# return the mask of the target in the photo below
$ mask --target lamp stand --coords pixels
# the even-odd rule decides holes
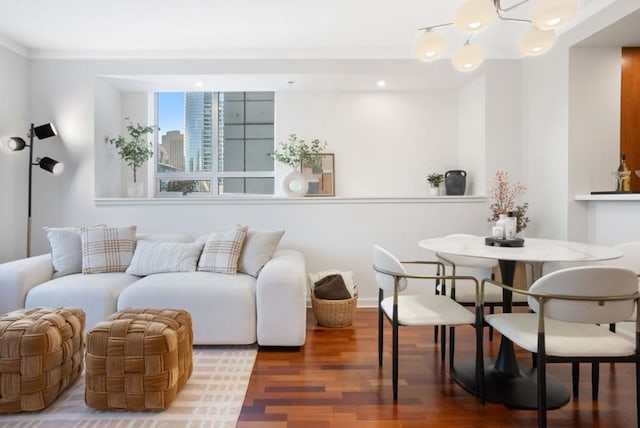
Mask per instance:
[[[31,241],[32,199],[32,178],[33,156],[34,132],[34,125],[35,124],[31,123],[29,135],[29,163],[28,194],[28,206],[27,229],[27,257],[30,257],[31,249]]]

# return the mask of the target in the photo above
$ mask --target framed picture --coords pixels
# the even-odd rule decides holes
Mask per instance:
[[[302,172],[309,184],[308,190],[305,196],[311,197],[318,196],[335,196],[335,178],[334,153],[320,153],[302,165]]]

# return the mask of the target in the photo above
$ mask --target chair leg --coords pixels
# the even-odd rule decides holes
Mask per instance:
[[[492,326],[489,326],[489,341],[493,341],[493,336],[494,330]],[[490,314],[494,314],[495,312],[495,307],[492,305],[490,305],[489,308],[489,312]]]
[[[392,331],[392,372],[393,380],[392,378],[393,388],[393,397],[394,401],[397,401],[398,393],[398,325],[397,321],[394,321]]]
[[[579,363],[575,362],[572,362],[572,378],[573,394],[574,398],[578,398],[579,396],[579,379],[580,375],[579,368]]]
[[[379,293],[378,316],[378,359],[379,367],[382,367],[383,363],[383,334],[384,314],[380,305],[383,296],[383,292],[380,288]]]
[[[442,326],[440,335],[441,337],[441,345],[440,343],[441,349],[440,348],[441,353],[441,361],[444,363],[446,360],[446,332],[446,326]]]
[[[383,363],[383,351],[382,353],[383,347],[383,328],[382,315],[382,311],[379,311],[378,330],[378,361],[379,367],[382,367]]]
[[[479,397],[481,404],[485,405],[486,397],[484,367],[483,335],[483,321],[484,323],[483,309],[479,307],[476,307],[476,321],[475,325],[476,333],[476,395]]]
[[[635,368],[636,372],[636,417],[637,419],[639,425],[640,423],[640,361],[636,360]],[[637,354],[636,353],[636,358],[638,358]]]
[[[437,326],[434,326],[434,343],[438,343],[439,326],[435,325]]]
[[[593,362],[592,365],[592,397],[593,401],[597,401],[598,400],[599,388],[599,363],[597,362]]]
[[[451,326],[449,330],[449,370],[453,372],[454,362],[454,354],[455,332],[455,327]]]

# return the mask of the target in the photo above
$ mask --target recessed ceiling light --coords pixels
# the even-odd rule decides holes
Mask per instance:
[[[386,82],[384,80],[380,80],[377,82],[377,86],[381,88],[385,87],[386,86]]]

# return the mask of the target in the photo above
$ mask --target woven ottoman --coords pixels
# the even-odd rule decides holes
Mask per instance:
[[[190,315],[186,310],[172,309],[160,309],[138,308],[129,307],[110,315],[106,320],[125,319],[133,319],[151,321],[163,323],[172,328],[177,332],[178,338],[178,370],[179,374],[178,385],[178,392],[182,389],[191,375],[193,370],[192,358],[193,338],[192,320]]]
[[[190,316],[185,312],[166,310],[161,311],[132,309],[128,312],[122,311],[111,315],[108,319],[97,324],[87,335],[85,403],[90,407],[102,409],[153,410],[164,410],[171,404],[192,372],[191,353],[192,334]],[[182,359],[182,373],[179,367]]]
[[[83,366],[85,312],[78,308],[32,308],[19,310],[0,316],[0,413],[5,413],[41,410],[53,402],[60,394],[80,376]]]

